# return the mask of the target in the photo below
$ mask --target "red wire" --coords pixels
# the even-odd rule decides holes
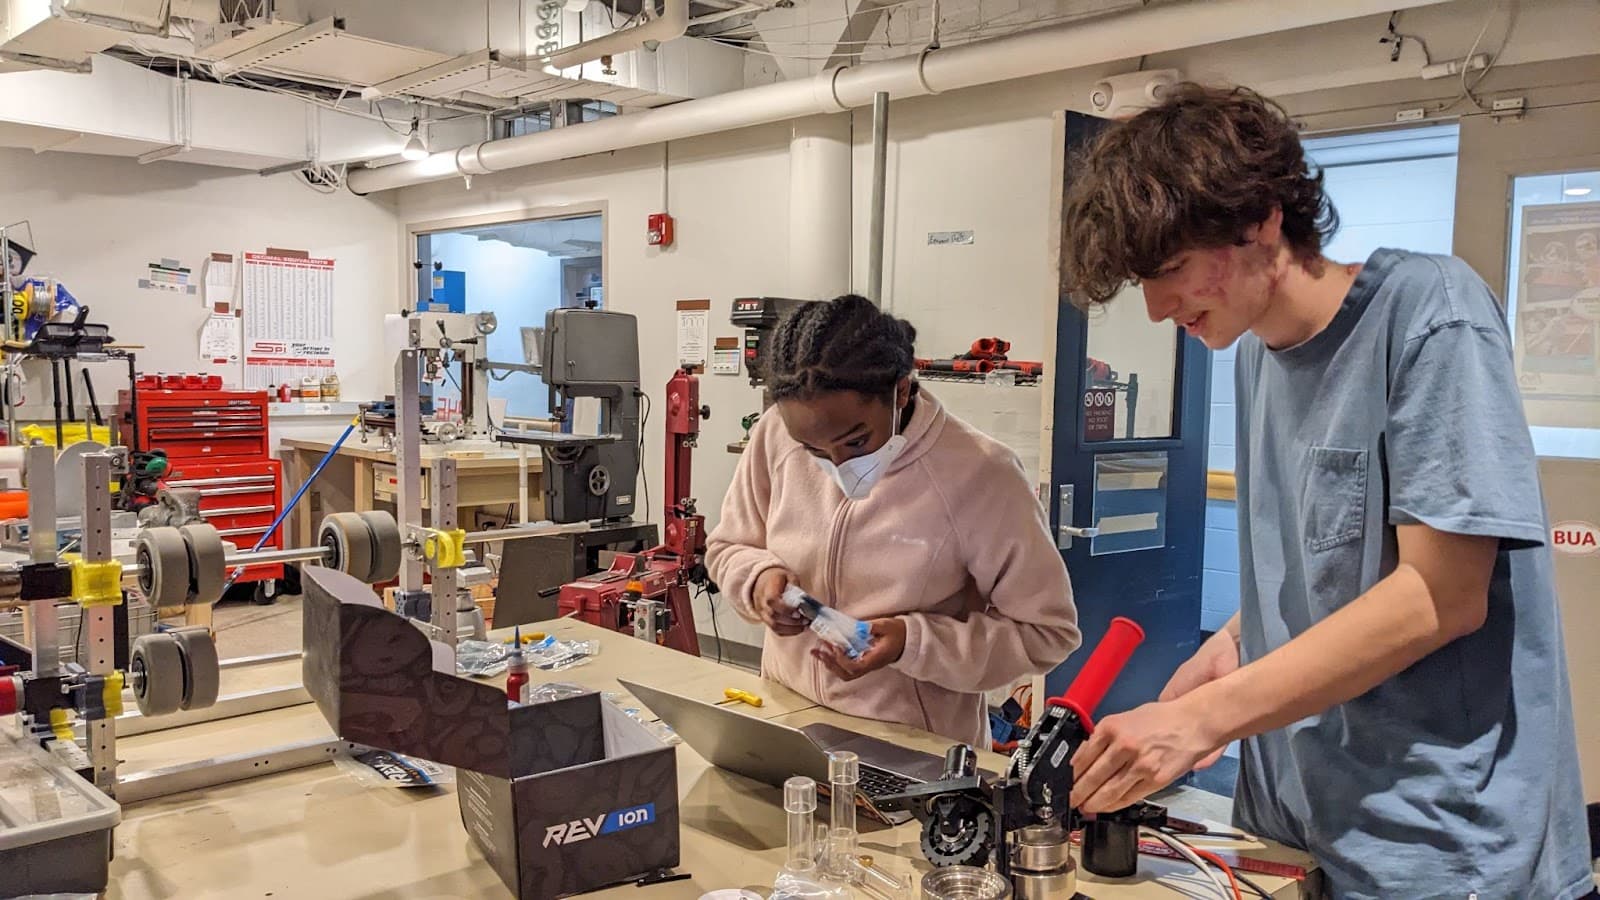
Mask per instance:
[[[1196,855],[1221,869],[1227,877],[1235,900],[1243,900],[1239,885],[1232,868],[1218,855],[1190,844],[1190,848]]]

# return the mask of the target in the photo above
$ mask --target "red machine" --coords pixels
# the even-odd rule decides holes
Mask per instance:
[[[557,608],[562,617],[575,613],[583,621],[627,633],[698,657],[699,650],[689,586],[706,584],[704,517],[698,514],[691,492],[691,462],[701,419],[709,418],[710,410],[699,403],[698,378],[689,370],[679,370],[667,384],[665,478],[664,543],[643,553],[617,555],[610,569],[561,586]]]
[[[266,392],[222,390],[220,376],[188,375],[140,376],[134,397],[128,390],[119,392],[119,442],[139,452],[164,451],[169,467],[158,485],[165,488],[193,488],[200,494],[200,513],[226,540],[248,550],[273,523],[282,505],[281,462],[271,457]],[[264,582],[284,578],[282,563],[247,566],[239,582]],[[275,534],[262,549],[281,547],[281,537]]]

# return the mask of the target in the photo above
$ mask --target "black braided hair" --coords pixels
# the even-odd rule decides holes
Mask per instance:
[[[908,322],[883,311],[862,296],[848,294],[829,301],[808,302],[797,308],[774,329],[764,372],[773,402],[791,398],[809,399],[823,393],[848,390],[872,397],[882,397],[913,371],[916,329]]]

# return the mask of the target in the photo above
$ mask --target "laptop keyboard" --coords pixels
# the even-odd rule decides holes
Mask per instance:
[[[868,797],[881,797],[901,793],[917,782],[903,776],[873,767],[862,765],[859,770],[858,790]]]

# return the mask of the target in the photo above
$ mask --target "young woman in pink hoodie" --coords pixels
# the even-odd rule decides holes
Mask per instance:
[[[754,429],[707,547],[710,574],[743,617],[766,625],[762,675],[846,714],[906,724],[983,748],[989,745],[984,693],[1056,667],[1081,641],[1065,564],[1049,536],[1046,516],[1014,452],[951,414],[913,379],[915,329],[856,295],[801,306],[772,334],[767,375],[775,406]],[[781,596],[795,584],[822,602],[870,624],[872,648],[854,660],[816,636]]]

